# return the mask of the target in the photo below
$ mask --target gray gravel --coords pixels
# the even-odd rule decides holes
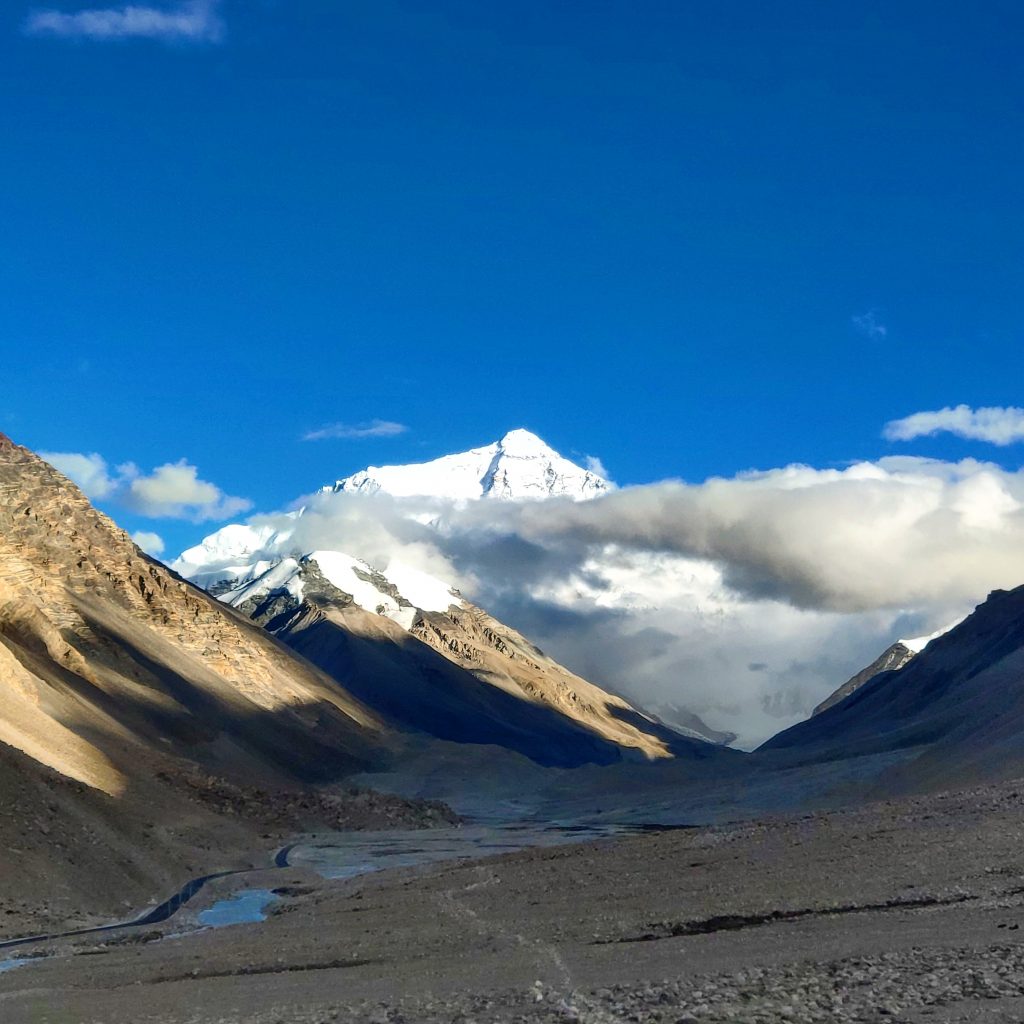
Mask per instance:
[[[289,868],[279,902],[266,922],[123,944],[51,947],[47,960],[0,975],[0,1020],[5,1024],[437,1024],[716,1022],[900,1021],[909,1024],[1008,1024],[1024,1020],[1024,785],[1006,783],[856,808],[517,853],[487,859],[388,872],[332,883]],[[267,885],[281,885],[281,876],[267,872]]]
[[[359,1006],[340,1009],[328,1016],[309,1019],[340,1024],[432,1024],[482,1024],[499,1021],[503,1024],[620,1024],[624,1022],[671,1022],[675,1024],[772,1024],[779,1023],[908,1021],[922,1019],[915,1011],[971,1002],[1024,998],[1024,945],[1001,945],[982,950],[914,950],[846,960],[797,963],[777,969],[752,968],[746,971],[583,992],[554,990],[538,982],[528,990],[505,991],[486,997]],[[300,1018],[289,1018],[289,1024],[299,1024]]]

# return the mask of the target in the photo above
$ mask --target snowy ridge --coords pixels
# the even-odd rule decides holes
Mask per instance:
[[[275,593],[287,593],[298,602],[303,600],[305,568],[309,561],[315,561],[325,579],[339,590],[351,596],[355,605],[387,617],[409,630],[418,610],[443,611],[453,604],[462,604],[450,585],[396,559],[390,560],[385,575],[366,563],[341,551],[321,549],[299,555],[290,549],[291,530],[277,531],[268,527],[236,524],[221,529],[181,555],[170,567],[236,609],[251,600]],[[392,591],[397,591],[401,600],[396,599]]]
[[[901,639],[897,641],[905,647],[915,655],[919,654],[932,641],[948,633],[962,622],[966,616],[961,616],[960,618],[931,634],[925,636],[907,639]]]
[[[338,493],[387,494],[397,497],[429,497],[452,500],[494,499],[515,501],[567,497],[577,500],[586,500],[610,491],[614,486],[596,474],[565,459],[537,436],[523,429],[509,431],[501,440],[484,447],[443,457],[426,463],[397,466],[369,467],[324,489]]]
[[[291,535],[292,530],[277,530],[273,527],[242,524],[230,524],[207,536],[200,544],[188,549],[169,565],[173,570],[205,589],[224,579],[234,580],[245,574],[262,558],[280,559],[264,553],[282,551]],[[290,513],[293,519],[302,513]]]
[[[222,594],[218,599],[239,609],[250,601],[271,595],[287,593],[297,602],[304,600],[305,578],[311,563],[315,563],[323,577],[341,592],[351,596],[357,606],[393,620],[407,630],[412,627],[418,611],[445,611],[453,604],[461,604],[461,599],[443,582],[398,562],[389,565],[390,577],[385,577],[363,561],[338,551],[316,550],[299,559],[287,557],[275,562],[260,560],[240,574],[233,587]]]

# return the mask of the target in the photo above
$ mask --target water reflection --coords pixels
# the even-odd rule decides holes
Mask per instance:
[[[200,913],[197,918],[200,926],[216,928],[245,923],[261,922],[267,919],[264,911],[267,906],[276,900],[275,894],[269,889],[252,889],[240,891],[225,899],[219,901]]]

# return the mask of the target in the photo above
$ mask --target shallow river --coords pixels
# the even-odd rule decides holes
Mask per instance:
[[[387,869],[416,867],[457,859],[473,859],[530,848],[544,847],[665,830],[660,826],[515,822],[506,824],[474,824],[424,830],[401,830],[327,833],[279,852],[276,861],[279,868],[306,867],[329,879],[344,879]],[[215,928],[266,920],[266,910],[278,899],[272,889],[245,887],[246,872],[237,872],[238,887],[229,895],[198,914],[196,920],[202,928]],[[79,935],[141,926],[170,918],[198,892],[205,880],[195,880],[155,911],[148,912],[131,923],[84,930]],[[0,974],[29,963],[33,960],[12,958],[0,961]]]
[[[338,833],[323,836],[312,842],[295,846],[288,853],[288,865],[307,867],[330,879],[340,879],[392,868],[413,867],[461,858],[478,858],[535,847],[544,847],[647,832],[662,829],[647,826],[599,824],[591,825],[517,822],[512,824],[496,825],[469,824],[458,827],[417,830]]]

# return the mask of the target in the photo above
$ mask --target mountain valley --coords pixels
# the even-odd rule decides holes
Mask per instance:
[[[932,1008],[975,1003],[957,974],[1010,963],[990,997],[1009,1008],[1024,997],[1024,966],[1000,943],[1022,914],[1015,858],[1024,744],[1024,589],[995,592],[966,619],[930,636],[896,642],[804,720],[749,754],[729,747],[730,737],[674,703],[647,710],[576,675],[437,576],[396,556],[382,570],[336,547],[304,547],[305,505],[272,523],[229,524],[166,566],[147,556],[52,466],[0,435],[0,836],[11,855],[0,875],[0,940],[22,940],[0,964],[0,1008],[13,1024],[41,1019],[88,1024],[117,1019],[140,990],[148,1007],[139,1022],[449,1021],[486,1011],[497,1020],[904,1020]],[[551,452],[527,466],[522,431],[404,481],[398,467],[375,468],[327,490],[325,500],[372,501],[383,492],[432,487],[432,501],[602,501],[598,479]],[[423,865],[423,830],[493,829],[489,855]],[[259,893],[271,910],[229,929],[203,926],[209,912]],[[328,853],[352,829],[367,832],[365,859],[332,875]],[[187,899],[145,929],[124,924],[186,885]],[[938,978],[933,996],[911,979],[923,970]],[[985,839],[985,865],[979,863],[970,828]],[[543,850],[542,831],[571,843]],[[104,933],[61,934],[111,924]]]

